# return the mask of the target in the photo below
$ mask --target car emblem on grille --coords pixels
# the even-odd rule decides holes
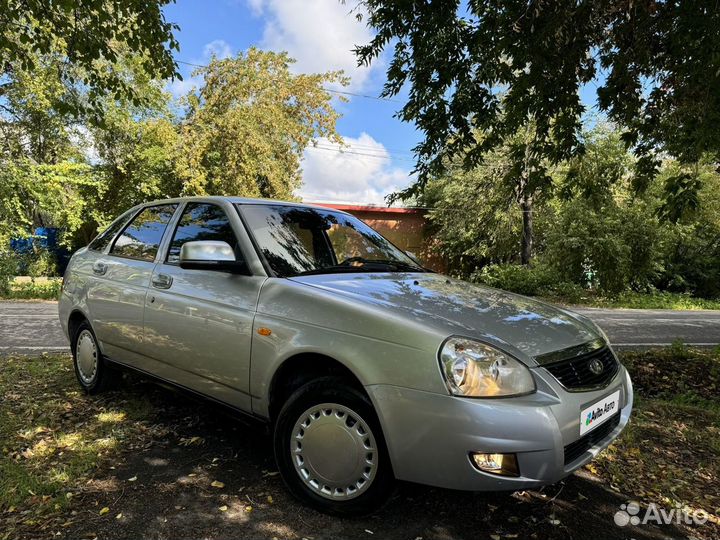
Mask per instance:
[[[595,375],[600,375],[604,370],[604,366],[601,360],[600,360],[596,358],[592,360],[591,360],[588,365],[589,370]]]

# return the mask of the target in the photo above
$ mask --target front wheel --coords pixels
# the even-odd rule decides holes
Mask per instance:
[[[385,503],[393,489],[394,479],[389,457],[377,417],[371,403],[363,393],[337,377],[327,377],[310,382],[299,389],[288,399],[280,412],[275,426],[274,437],[275,456],[282,476],[290,491],[298,498],[324,512],[342,515],[359,515],[371,512]]]

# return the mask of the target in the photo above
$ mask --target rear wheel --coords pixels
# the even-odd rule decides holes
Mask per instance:
[[[90,394],[95,394],[111,388],[117,380],[118,375],[117,371],[107,365],[103,359],[97,339],[88,321],[83,321],[78,326],[75,332],[72,349],[76,376],[83,389]]]
[[[335,377],[326,377],[311,382],[298,389],[288,400],[280,411],[275,427],[274,438],[275,453],[281,474],[290,491],[298,498],[324,512],[343,515],[356,515],[368,513],[378,508],[387,500],[393,489],[394,479],[391,465],[377,417],[371,404],[366,396],[343,379]]]

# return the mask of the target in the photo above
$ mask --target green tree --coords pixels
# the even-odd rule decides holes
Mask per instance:
[[[470,170],[465,170],[463,161],[459,159],[445,168],[446,172],[428,182],[419,200],[422,205],[433,208],[429,214],[433,229],[440,241],[440,251],[465,274],[482,264],[502,262],[520,262],[526,265],[530,264],[536,239],[533,216],[538,205],[542,206],[552,188],[553,180],[546,161],[541,161],[533,145],[533,133],[531,124],[502,146],[487,153],[483,162]]]
[[[181,145],[178,120],[172,112],[171,97],[165,89],[165,83],[149,76],[137,59],[128,57],[123,59],[119,64],[126,77],[133,80],[136,93],[141,97],[139,106],[126,99],[119,100],[109,97],[101,104],[104,111],[103,125],[90,127],[91,150],[94,154],[93,167],[98,189],[82,195],[91,198],[93,212],[78,241],[84,244],[95,235],[97,226],[104,226],[126,209],[139,203],[158,198],[179,196],[182,187],[176,169]]]
[[[28,159],[35,163],[56,163],[65,159],[78,156],[74,141],[78,140],[78,120],[58,110],[55,106],[59,102],[79,101],[79,96],[61,79],[62,59],[55,55],[35,57],[35,67],[33,71],[17,70],[7,77],[0,99],[0,132],[2,146],[0,150],[0,159],[19,160]]]
[[[0,252],[4,251],[11,238],[27,237],[36,226],[63,227],[70,236],[84,224],[83,214],[88,210],[89,201],[77,195],[81,191],[89,191],[97,188],[91,167],[85,164],[68,162],[53,164],[37,164],[24,159],[18,162],[6,162],[0,169],[0,247]]]
[[[489,150],[501,146],[529,123],[535,122],[534,148],[554,164],[582,153],[581,119],[585,109],[579,98],[581,88],[598,78],[598,100],[601,110],[627,131],[622,135],[638,156],[634,188],[646,187],[659,165],[658,152],[669,154],[683,163],[694,163],[707,153],[716,162],[720,156],[720,131],[716,129],[720,119],[720,12],[714,2],[628,2],[617,0],[501,1],[419,0],[364,0],[369,24],[377,33],[370,43],[356,47],[359,62],[369,64],[387,48],[392,49],[383,96],[393,96],[407,86],[409,96],[398,117],[416,124],[425,137],[416,148],[419,181],[409,192],[420,190],[430,176],[439,174],[454,157],[462,156],[467,169],[477,165]],[[685,173],[668,182],[669,202],[685,203],[700,186],[698,177]],[[475,134],[478,130],[486,135],[478,141]]]
[[[292,60],[284,53],[265,52],[252,48],[244,54],[222,60],[213,58],[208,67],[199,69],[195,74],[203,76],[204,82],[198,93],[193,92],[187,97],[188,108],[182,128],[183,148],[180,170],[184,194],[225,194],[292,199],[294,189],[300,186],[301,179],[300,163],[305,147],[318,137],[326,137],[337,142],[342,142],[335,128],[338,116],[332,105],[331,96],[322,86],[331,83],[347,83],[346,79],[339,71],[320,74],[294,74],[289,70]]]
[[[133,85],[118,72],[107,67],[128,54],[139,58],[145,71],[160,79],[180,76],[171,52],[178,49],[178,43],[173,34],[178,26],[166,21],[161,9],[171,0],[131,1],[119,0],[70,0],[54,1],[32,0],[0,0],[0,98],[4,95],[17,72],[31,73],[36,69],[38,56],[57,55],[64,61],[57,65],[59,78],[72,84],[79,82],[86,88],[86,100],[82,102],[73,99],[56,101],[52,106],[59,112],[77,112],[89,108],[100,118],[103,99],[107,94],[139,103],[142,98]]]
[[[697,203],[693,210],[685,212],[682,217],[675,223],[665,225],[661,241],[661,256],[662,264],[656,287],[678,292],[690,292],[697,296],[711,298],[720,297],[720,197],[720,174],[715,163],[705,160],[697,163],[695,173],[700,179],[702,187],[697,194]],[[683,173],[686,166],[671,161],[665,163],[661,170],[657,184],[651,188],[657,198],[665,183]],[[660,212],[665,211],[665,200],[659,203]]]
[[[98,225],[103,225],[123,209],[150,198],[179,193],[174,172],[174,153],[177,148],[177,127],[169,110],[169,95],[163,90],[165,83],[149,76],[138,57],[122,57],[112,67],[124,80],[132,83],[139,105],[125,97],[105,96],[99,105],[103,112],[103,124],[85,123],[82,119],[57,110],[56,102],[69,99],[86,100],[82,85],[70,84],[60,76],[62,60],[56,53],[36,57],[34,72],[16,71],[0,103],[0,133],[3,145],[0,149],[0,165],[4,179],[3,200],[0,206],[0,240],[30,235],[37,226],[62,227],[65,242],[73,246],[84,245],[95,234]]]

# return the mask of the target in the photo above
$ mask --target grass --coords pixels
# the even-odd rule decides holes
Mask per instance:
[[[0,447],[0,522],[7,516],[8,521],[25,526],[46,526],[63,513],[94,474],[111,464],[117,454],[145,440],[151,432],[145,422],[153,408],[140,394],[127,398],[114,392],[98,398],[87,397],[77,386],[70,358],[64,355],[34,357],[0,357]]]
[[[0,358],[0,540],[18,537],[39,537],[71,526],[88,511],[97,518],[103,505],[88,510],[86,501],[111,480],[114,466],[131,453],[179,436],[181,422],[187,422],[187,411],[176,412],[173,400],[160,400],[143,384],[126,385],[119,391],[88,397],[79,390],[68,355]],[[714,524],[720,524],[720,406],[717,399],[720,382],[720,351],[692,350],[679,343],[662,350],[623,353],[622,360],[632,374],[636,395],[635,411],[625,432],[586,468],[611,489],[646,504],[652,501],[668,509],[676,505],[706,511]],[[700,537],[720,531],[715,525],[697,532]]]
[[[581,306],[607,308],[652,309],[687,310],[720,310],[720,299],[707,299],[693,297],[687,294],[666,292],[641,293],[629,291],[613,297],[600,295],[585,290],[583,295],[578,297],[546,297],[549,302]]]
[[[689,511],[704,510],[715,525],[720,524],[720,493],[717,488],[720,478],[720,404],[717,399],[720,382],[720,351],[689,350],[678,343],[669,348],[652,351],[624,353],[623,361],[632,375],[636,397],[635,408],[631,421],[619,438],[587,468],[607,481],[610,485],[632,495],[637,500],[644,503],[654,502],[668,508],[679,506]]]
[[[60,294],[60,289],[62,282],[62,278],[56,277],[30,278],[26,277],[16,277],[10,284],[9,291],[5,294],[0,294],[0,299],[13,300],[57,300]]]

